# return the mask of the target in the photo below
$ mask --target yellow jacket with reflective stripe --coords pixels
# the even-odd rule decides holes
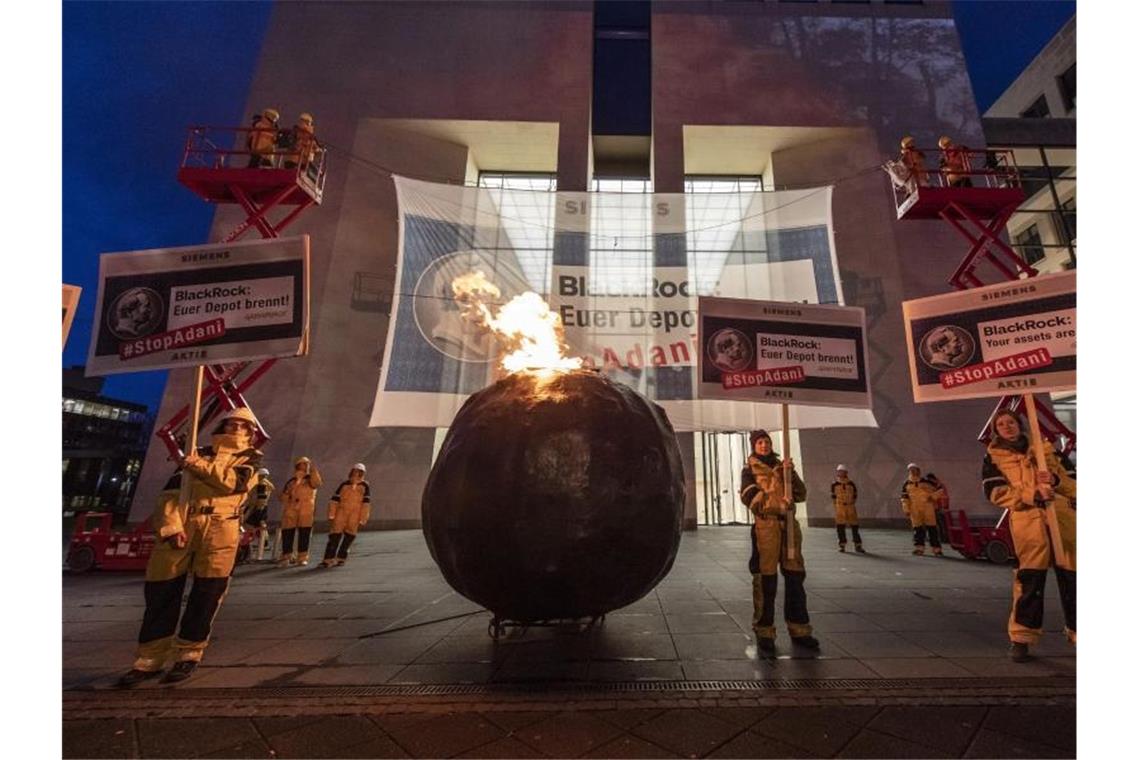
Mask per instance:
[[[261,461],[261,452],[252,448],[239,448],[235,436],[220,434],[213,436],[211,447],[199,449],[199,455],[205,459],[201,463],[185,466],[190,479],[189,500],[186,506],[180,504],[181,478],[179,474],[173,476],[160,496],[158,504],[152,518],[152,525],[161,539],[185,531],[186,507],[212,507],[214,516],[224,519],[238,514],[248,492],[257,482],[256,471]]]
[[[996,506],[1014,511],[1034,507],[1036,491],[1036,458],[1030,446],[1023,453],[1002,444],[995,439],[988,445],[983,467],[983,490],[988,500]],[[1050,443],[1045,440],[1044,445],[1047,469],[1053,475],[1054,495],[1053,505],[1075,506],[1076,494],[1076,482],[1074,474],[1065,467]]]

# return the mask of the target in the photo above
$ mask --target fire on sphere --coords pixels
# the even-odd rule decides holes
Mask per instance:
[[[449,584],[462,595],[492,611],[500,620],[531,621],[592,617],[631,604],[648,593],[671,569],[680,541],[685,487],[680,452],[671,424],[661,407],[567,357],[560,322],[536,293],[523,294],[497,310],[491,306],[499,290],[478,272],[455,279],[453,291],[469,318],[492,331],[505,352],[501,366],[510,373],[468,399],[453,420],[425,487],[422,503],[422,527],[430,552]]]

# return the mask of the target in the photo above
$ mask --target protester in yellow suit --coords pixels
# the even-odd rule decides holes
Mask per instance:
[[[900,499],[903,512],[909,516],[914,533],[914,549],[912,553],[920,556],[924,554],[925,537],[928,537],[934,556],[943,556],[936,516],[936,509],[943,496],[943,489],[940,483],[928,477],[923,477],[917,464],[911,462],[908,466],[908,478],[903,484]]]
[[[996,415],[992,424],[992,435],[983,464],[982,482],[985,495],[994,505],[1009,510],[1009,523],[1018,563],[1014,571],[1013,604],[1008,623],[1008,632],[1011,643],[1010,656],[1017,663],[1030,659],[1029,646],[1038,642],[1042,631],[1045,588],[1048,568],[1053,565],[1061,598],[1066,637],[1076,644],[1076,474],[1066,459],[1059,457],[1049,442],[1044,442],[1047,470],[1039,471],[1019,414],[1004,409]],[[1063,561],[1054,552],[1048,528],[1046,505],[1051,505],[1056,513],[1065,556]]]
[[[182,468],[189,476],[188,500],[182,500],[180,472],[167,483],[151,520],[158,538],[146,569],[144,591],[146,606],[138,638],[137,658],[131,670],[119,680],[119,686],[132,686],[160,674],[168,658],[176,661],[163,680],[164,684],[183,681],[192,675],[208,644],[213,620],[227,591],[239,544],[241,507],[248,491],[256,485],[261,453],[250,444],[258,422],[249,409],[242,407],[228,412],[213,435],[211,445],[189,454],[182,460]],[[189,573],[195,577],[183,612],[181,602]],[[175,635],[181,612],[181,627]]]
[[[341,483],[332,497],[328,506],[329,537],[321,567],[342,566],[347,561],[349,549],[355,539],[358,529],[367,522],[370,512],[370,486],[364,479],[366,469],[364,464],[356,463],[350,472],[347,480]]]
[[[316,492],[323,482],[318,470],[308,457],[300,457],[295,462],[294,474],[285,485],[280,493],[283,509],[281,526],[282,530],[282,555],[278,561],[278,566],[286,566],[298,564],[304,566],[308,564],[310,539],[315,519]]]
[[[755,518],[752,534],[752,556],[749,562],[753,583],[753,629],[757,636],[759,649],[766,653],[775,652],[774,602],[777,590],[777,567],[781,570],[785,580],[784,618],[793,644],[816,650],[821,645],[812,635],[803,583],[806,575],[801,546],[803,537],[795,523],[794,503],[806,499],[806,487],[790,459],[782,461],[773,452],[771,439],[766,431],[758,430],[750,434],[752,452],[741,472],[740,498]],[[792,521],[795,552],[794,560],[787,557],[785,521]],[[784,469],[791,470],[792,494],[786,494],[784,487]]]
[[[836,516],[835,521],[838,538],[839,552],[845,552],[847,543],[846,527],[851,526],[855,552],[864,554],[858,523],[858,517],[855,506],[857,498],[857,488],[854,482],[850,479],[845,465],[839,464],[836,471],[836,479],[831,486],[831,496]]]

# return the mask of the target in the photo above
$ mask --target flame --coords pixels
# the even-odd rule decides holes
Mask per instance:
[[[456,277],[450,285],[465,318],[492,332],[505,351],[500,366],[507,372],[529,372],[541,374],[564,372],[581,368],[582,358],[568,356],[561,319],[537,292],[530,291],[516,296],[495,312],[490,304],[500,298],[501,290],[488,280],[482,271],[475,271]]]

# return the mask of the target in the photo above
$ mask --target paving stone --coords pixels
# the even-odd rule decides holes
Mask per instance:
[[[627,681],[650,680],[683,680],[685,676],[680,663],[676,661],[602,661],[594,660],[589,663],[588,670],[588,678],[592,681]]]
[[[677,654],[672,637],[668,634],[639,634],[625,633],[617,637],[608,631],[602,631],[595,637],[591,651],[591,657],[595,659],[607,659],[640,658],[658,660],[677,660]]]
[[[384,733],[368,718],[360,716],[329,716],[301,725],[294,729],[267,737],[269,744],[279,758],[314,758],[343,757],[347,748],[387,738]]]
[[[312,639],[305,637],[298,637],[262,648],[244,659],[243,663],[249,665],[316,665],[334,658],[359,642],[353,638],[329,639]]]
[[[621,634],[667,634],[669,630],[664,615],[644,613],[640,614],[609,614],[598,626],[598,633]]]
[[[105,720],[64,720],[62,726],[62,758],[133,758],[138,757],[135,747],[134,728],[130,719],[107,719]]]
[[[745,731],[719,747],[707,756],[714,758],[771,758],[775,759],[790,758],[814,758],[819,756],[806,749],[787,744],[763,735],[750,731]]]
[[[650,720],[660,714],[663,710],[655,708],[642,708],[620,709],[600,711],[593,714],[625,731]]]
[[[769,707],[706,707],[701,711],[731,725],[740,730],[748,728],[754,725],[774,709]]]
[[[627,735],[616,738],[609,742],[586,753],[583,757],[592,758],[674,758],[679,756],[660,747],[637,737]]]
[[[620,729],[588,712],[573,712],[563,711],[514,732],[514,736],[529,746],[551,757],[578,757],[624,733]]]
[[[298,715],[296,716],[257,716],[252,719],[259,733],[264,736],[269,737],[295,730],[301,727],[320,720],[323,716],[315,715]]]
[[[212,753],[225,748],[237,746],[260,738],[250,720],[242,718],[180,718],[140,720],[137,725],[140,755],[144,757],[165,758],[177,758]]]
[[[224,748],[215,752],[204,754],[199,757],[206,758],[277,758],[276,754],[264,740],[260,738],[244,742],[236,746]]]
[[[402,668],[388,679],[387,683],[398,684],[472,684],[489,682],[495,674],[498,665],[490,663],[432,663],[422,664],[417,662]]]
[[[630,730],[632,734],[683,757],[702,757],[730,739],[742,730],[735,725],[698,710],[667,710],[656,717]]]
[[[990,678],[1019,677],[1052,677],[1065,675],[1071,676],[1076,674],[1076,658],[1035,658],[1025,663],[1016,663],[1007,658],[1006,644],[990,657],[982,658],[951,658],[949,661],[965,669],[975,676]]]
[[[954,677],[969,677],[973,674],[966,669],[946,659],[930,657],[931,658],[904,657],[902,658],[864,658],[860,661],[880,676],[886,678],[931,678]]]
[[[460,753],[455,757],[470,758],[543,758],[545,755],[512,737],[508,736],[503,738]]]
[[[292,680],[290,684],[319,685],[375,685],[384,684],[407,666],[401,665],[380,665],[361,664],[357,665],[322,665],[310,668],[298,673]]]
[[[749,659],[749,646],[755,651],[755,640],[751,634],[741,632],[738,633],[674,634],[673,638],[679,659],[683,661],[745,659]]]
[[[433,644],[434,640],[417,638],[395,638],[388,636],[382,636],[369,639],[360,640],[338,653],[334,664],[346,665],[355,664],[411,664]]]
[[[968,758],[1075,758],[1075,752],[1044,744],[1037,743],[1009,734],[982,728],[963,757]]]
[[[842,758],[953,758],[960,757],[957,753],[907,741],[894,736],[863,728],[836,756]],[[933,722],[928,711],[927,722]]]
[[[414,757],[450,757],[503,738],[506,733],[482,714],[467,712],[433,716],[428,720],[403,727],[395,727],[385,730],[401,747]]]
[[[201,665],[192,678],[176,688],[183,689],[216,688],[220,687],[231,688],[243,688],[263,686],[296,672],[296,668],[287,666],[275,667],[249,667],[241,665],[229,667],[213,667]]]
[[[1069,706],[1025,705],[1012,706],[1000,705],[991,708],[983,724],[984,728],[994,731],[998,731],[1037,743],[1044,744],[1075,752],[1076,748],[1076,711]]]
[[[753,726],[751,730],[782,742],[806,749],[815,754],[831,757],[858,733],[861,727],[877,709],[834,708],[778,708]]]
[[[986,716],[986,706],[956,706],[944,705],[933,708],[927,706],[887,705],[865,727],[934,749],[944,750],[957,758],[967,749],[974,734]],[[932,709],[936,709],[936,719],[932,720]]]
[[[738,623],[723,610],[717,609],[716,611],[702,614],[684,614],[680,615],[666,614],[666,621],[670,631],[675,634],[716,633],[736,633],[742,630]],[[750,626],[744,629],[745,634],[750,631]]]

